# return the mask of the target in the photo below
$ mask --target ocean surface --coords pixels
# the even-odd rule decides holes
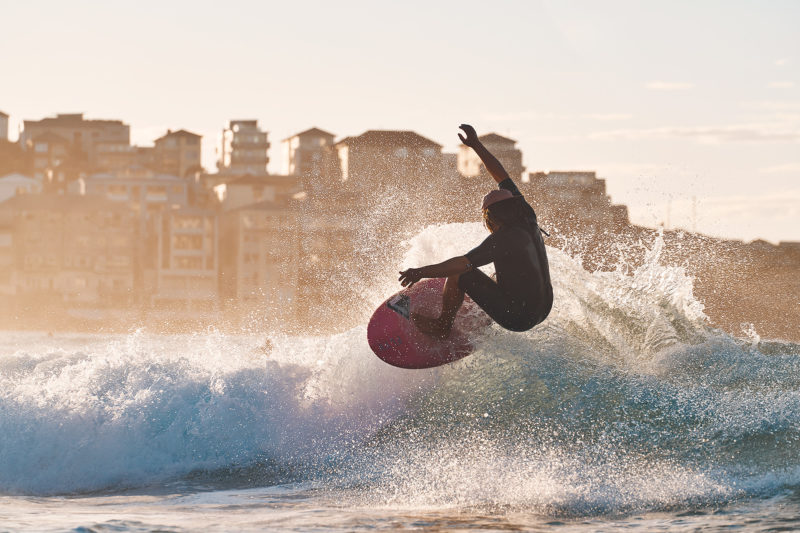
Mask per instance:
[[[182,335],[156,335],[143,330],[124,335],[48,334],[44,332],[0,332],[0,531],[194,531],[527,530],[583,531],[722,530],[787,531],[800,529],[800,345],[762,338],[746,323],[737,337],[710,326],[683,270],[659,264],[660,240],[649,246],[643,266],[587,273],[576,258],[549,249],[556,301],[548,321],[524,334],[492,327],[479,338],[473,356],[432,370],[400,370],[382,363],[369,351],[365,323],[336,335],[298,337],[271,332],[230,335],[211,330]],[[485,236],[479,223],[429,227],[407,243],[404,264],[418,266],[459,254]],[[381,286],[368,288],[375,305],[398,288],[394,274]]]

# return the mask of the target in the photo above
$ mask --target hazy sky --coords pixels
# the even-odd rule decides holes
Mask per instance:
[[[0,109],[10,114],[13,122],[67,112],[84,112],[88,118],[120,118],[131,125],[134,143],[149,144],[168,129],[186,128],[204,136],[204,165],[214,169],[216,136],[229,119],[256,117],[271,136],[271,171],[280,171],[280,139],[316,125],[341,137],[373,129],[413,129],[455,151],[457,124],[470,121],[482,133],[493,131],[518,139],[528,170],[595,170],[606,179],[613,202],[628,204],[634,222],[652,226],[661,223],[733,238],[800,241],[800,2],[794,1],[487,1],[280,1],[38,1],[0,0]]]

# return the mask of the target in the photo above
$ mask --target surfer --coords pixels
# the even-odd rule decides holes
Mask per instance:
[[[487,171],[498,184],[498,189],[490,192],[482,199],[483,222],[490,234],[481,244],[464,255],[452,258],[440,263],[401,271],[399,281],[404,288],[424,278],[447,278],[443,292],[442,312],[438,318],[412,313],[411,318],[418,329],[432,337],[445,338],[450,334],[457,313],[463,302],[465,293],[495,321],[504,328],[514,331],[526,331],[543,321],[550,312],[554,300],[546,251],[536,215],[502,165],[481,142],[472,126],[463,124],[459,127],[464,133],[458,135],[463,144],[473,149],[481,159]],[[496,281],[477,268],[494,262]]]

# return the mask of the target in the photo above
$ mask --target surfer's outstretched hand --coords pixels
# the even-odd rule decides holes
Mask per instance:
[[[399,281],[403,287],[407,287],[412,285],[422,279],[422,269],[410,268],[406,270],[399,272],[400,274]]]
[[[478,138],[477,134],[475,130],[471,125],[466,124],[462,124],[458,127],[463,130],[465,135],[458,134],[460,140],[467,146],[472,147],[476,146],[480,142]]]

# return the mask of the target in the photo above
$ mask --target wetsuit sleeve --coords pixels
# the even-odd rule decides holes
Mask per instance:
[[[475,268],[494,262],[497,255],[498,245],[496,234],[491,234],[479,245],[465,254],[465,255],[474,269]]]
[[[498,183],[498,188],[507,190],[511,192],[513,196],[522,196],[522,195],[517,186],[510,177]]]

